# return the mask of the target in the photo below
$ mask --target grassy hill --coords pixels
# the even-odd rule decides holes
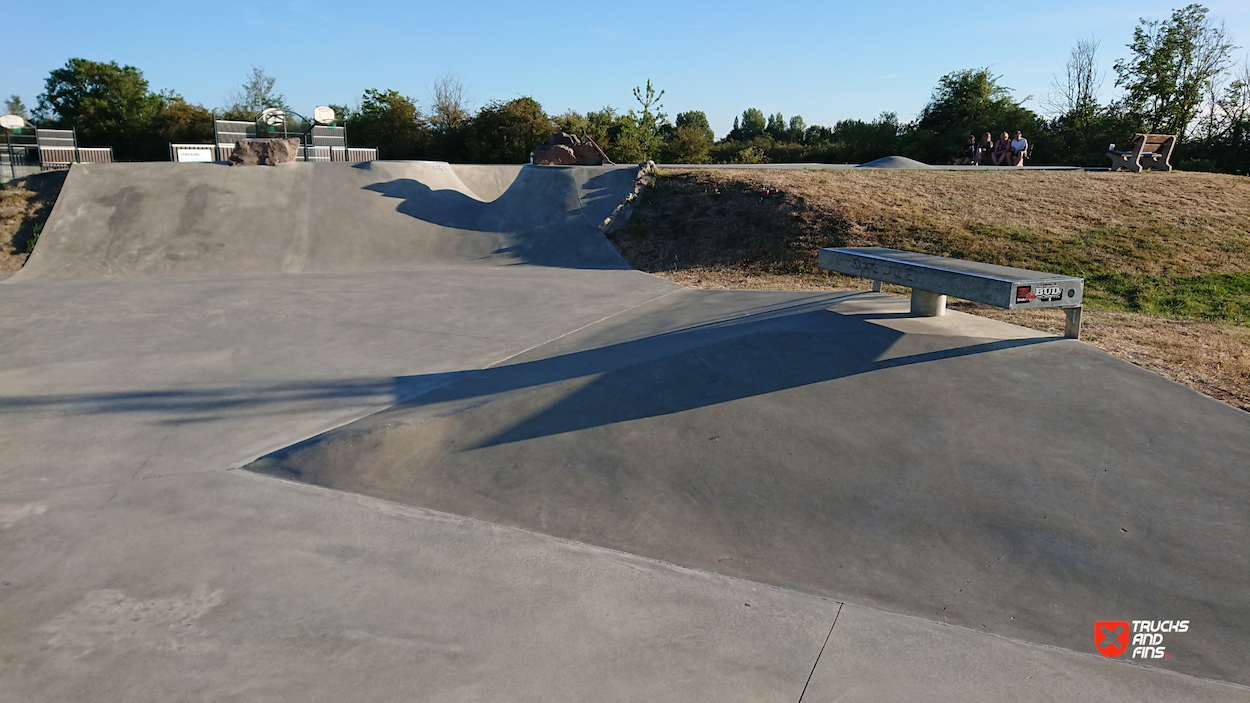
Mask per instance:
[[[1250,411],[1250,178],[1209,173],[1124,173],[1043,171],[707,170],[664,171],[639,204],[627,227],[613,235],[613,242],[632,266],[698,288],[866,288],[866,282],[817,270],[816,250],[830,246],[882,246],[1086,277],[1086,341]],[[1062,316],[1052,311],[1008,311],[959,302],[952,307],[1049,331],[1060,331]]]
[[[23,266],[49,215],[67,175],[67,171],[51,171],[8,182],[0,186],[0,274],[18,270]]]

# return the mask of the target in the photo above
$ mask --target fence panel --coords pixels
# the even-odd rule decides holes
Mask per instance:
[[[51,147],[39,146],[40,162],[43,168],[56,169],[67,168],[76,161],[75,156],[76,149],[73,147]]]
[[[113,160],[111,147],[82,147],[77,150],[77,159],[79,163],[112,163]]]

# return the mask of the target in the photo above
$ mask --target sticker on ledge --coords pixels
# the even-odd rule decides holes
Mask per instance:
[[[1049,284],[1051,285],[1023,286],[1017,286],[1016,290],[1015,301],[1018,304],[1024,304],[1036,302],[1054,302],[1061,301],[1063,296],[1063,290],[1061,285]]]

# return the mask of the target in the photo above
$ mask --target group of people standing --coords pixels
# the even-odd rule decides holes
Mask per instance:
[[[994,165],[1005,166],[1022,166],[1028,153],[1028,141],[1024,137],[1021,131],[1017,130],[1014,139],[1009,138],[1008,132],[1002,132],[998,140],[993,142],[990,132],[985,133],[979,142],[974,134],[969,136],[967,145],[956,163],[961,164],[981,165],[982,161],[988,156],[992,161]]]

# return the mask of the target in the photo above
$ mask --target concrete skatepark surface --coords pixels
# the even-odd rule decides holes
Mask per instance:
[[[801,700],[989,699],[1250,700],[1245,663],[1250,637],[1247,548],[1250,416],[1076,342],[966,315],[910,319],[905,301],[878,294],[695,291],[628,269],[597,228],[634,181],[633,167],[466,167],[432,163],[376,163],[366,168],[324,163],[238,170],[212,165],[75,165],[27,269],[1,283],[0,457],[0,699]],[[1190,632],[1169,636],[1167,660],[1109,661],[1093,651],[1095,620],[1190,619]]]

